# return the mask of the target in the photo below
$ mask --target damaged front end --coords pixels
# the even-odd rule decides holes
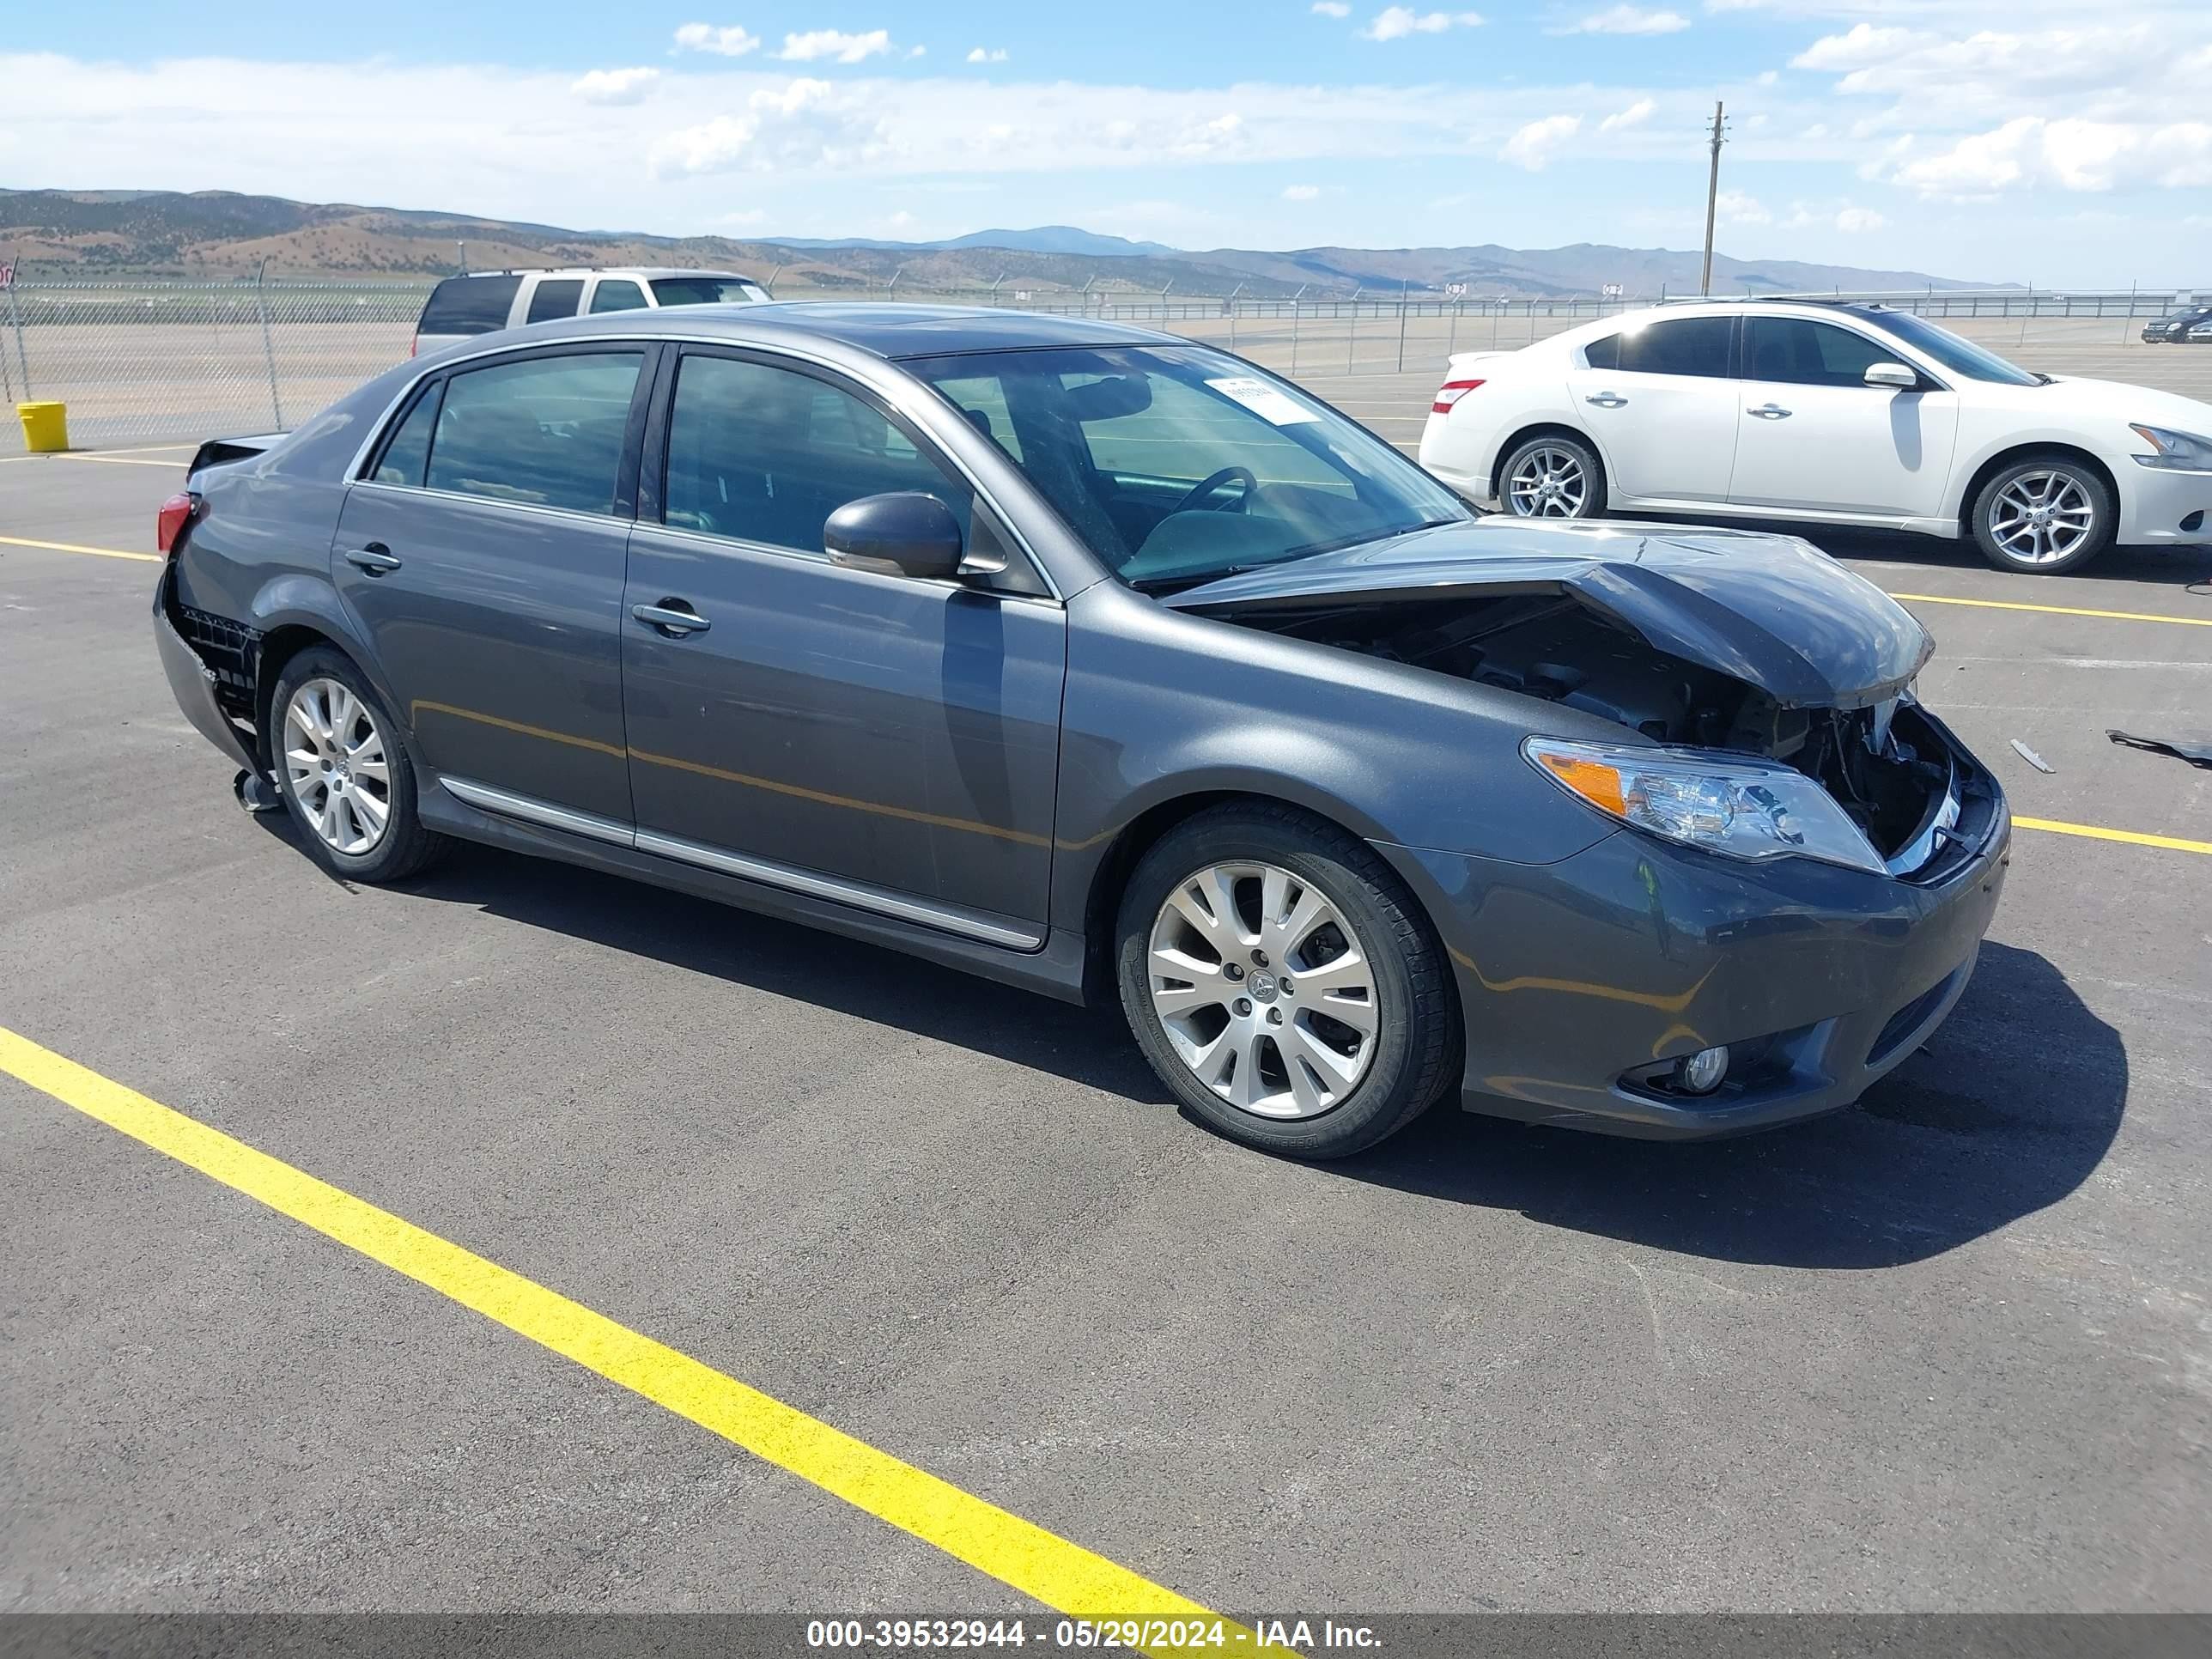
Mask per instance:
[[[1228,578],[1169,599],[1167,604],[1570,707],[1624,728],[1620,744],[1529,739],[1528,757],[1557,784],[1623,823],[1745,860],[1802,855],[1915,881],[1939,880],[1996,816],[1998,796],[1992,779],[1910,691],[1933,646],[1919,623],[1878,590],[1794,538],[1735,532],[1666,532],[1602,526],[1565,535],[1462,525]]]

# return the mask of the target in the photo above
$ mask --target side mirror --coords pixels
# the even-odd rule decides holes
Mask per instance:
[[[960,573],[964,541],[957,519],[940,499],[922,492],[894,492],[860,498],[836,509],[823,525],[823,547],[833,562],[845,567],[923,579],[951,579]]]
[[[1921,383],[1917,372],[1907,365],[1893,362],[1882,362],[1869,365],[1863,373],[1863,382],[1869,386],[1909,391],[1917,389]]]

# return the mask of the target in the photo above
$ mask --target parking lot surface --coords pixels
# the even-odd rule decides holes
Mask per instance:
[[[2212,773],[2108,742],[2105,730],[2212,739],[2212,559],[2121,550],[2076,578],[2008,578],[1960,545],[1855,534],[1825,544],[1918,612],[1939,641],[1923,691],[2006,784],[2022,828],[2002,908],[1966,998],[1931,1043],[1850,1112],[1769,1136],[1680,1147],[1599,1139],[1437,1111],[1374,1153],[1324,1168],[1270,1160],[1216,1140],[1170,1108],[1112,1013],[1085,1014],[869,948],[567,867],[471,848],[404,889],[354,890],[321,875],[277,820],[239,812],[226,767],[174,708],[148,637],[147,550],[155,507],[182,476],[179,448],[0,464],[0,1025],[1200,1603],[1237,1614],[1497,1609],[2212,1609]],[[0,1610],[526,1608],[1011,1613],[1036,1606],[990,1564],[978,1568],[20,1080],[0,1075]],[[1321,394],[1410,446],[1434,373],[1320,381]],[[2108,350],[2105,374],[2157,382],[2160,350]]]

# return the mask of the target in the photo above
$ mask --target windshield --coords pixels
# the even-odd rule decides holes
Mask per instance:
[[[685,305],[750,302],[756,298],[753,284],[736,277],[687,276],[656,279],[649,283],[659,305],[664,307]]]
[[[1915,313],[1899,312],[1858,313],[1882,329],[1907,342],[1953,372],[1977,380],[2017,386],[2033,386],[2045,383],[2044,379]]]
[[[1288,384],[1204,347],[1146,347],[1024,349],[921,360],[904,365],[947,398],[1015,462],[1067,523],[1121,580],[1154,592],[1472,516],[1457,498],[1390,447]]]

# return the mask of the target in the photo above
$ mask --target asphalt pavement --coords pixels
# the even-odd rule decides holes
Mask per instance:
[[[857,945],[557,866],[472,848],[403,890],[355,889],[321,875],[278,821],[240,813],[225,764],[176,712],[149,638],[149,562],[153,515],[185,450],[0,463],[0,1025],[1204,1604],[1234,1613],[1508,1610],[2207,1610],[2212,1599],[2212,773],[2107,742],[2105,728],[2212,738],[2212,556],[2121,551],[2080,577],[2019,579],[1943,544],[1853,535],[1828,544],[1924,617],[1939,641],[1923,693],[2001,775],[2027,828],[1979,972],[1951,1022],[1855,1110],[1784,1132],[1717,1145],[1652,1146],[1437,1112],[1375,1153],[1325,1168],[1271,1160],[1219,1141],[1174,1110],[1116,1023]],[[9,1076],[0,1085],[0,1609],[1035,1611],[1005,1583]],[[1419,430],[1414,376],[1318,386],[1395,439]]]

